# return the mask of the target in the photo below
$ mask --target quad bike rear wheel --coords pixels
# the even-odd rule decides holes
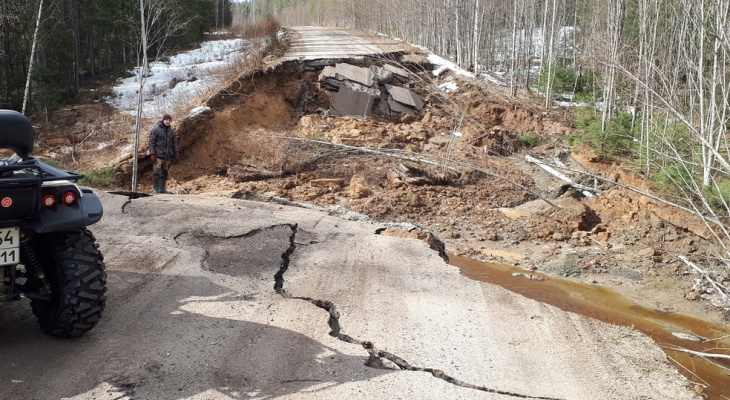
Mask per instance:
[[[92,329],[100,319],[104,311],[106,299],[106,275],[103,257],[92,233],[83,228],[70,231],[44,234],[38,236],[45,275],[51,289],[50,300],[38,298],[31,298],[32,310],[44,332],[53,336],[65,338],[78,337]]]

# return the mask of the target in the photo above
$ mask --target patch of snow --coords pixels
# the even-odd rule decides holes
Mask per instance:
[[[444,92],[446,93],[450,93],[458,91],[459,87],[458,87],[457,83],[456,83],[452,81],[448,81],[439,85],[439,89]]]
[[[265,41],[252,42],[240,39],[204,41],[200,48],[173,56],[166,62],[150,62],[148,74],[144,82],[142,117],[156,119],[167,113],[172,113],[176,105],[185,104],[201,97],[207,98],[209,91],[221,84],[225,70],[232,68],[235,63],[246,57],[248,53],[257,51],[266,45]],[[121,79],[113,89],[114,96],[105,99],[105,101],[125,114],[136,116],[139,90],[139,67],[128,72],[133,76]]]
[[[134,147],[134,145],[132,144],[128,144],[128,145],[123,147],[120,152],[120,158],[123,158],[131,154]]]
[[[495,77],[488,73],[480,73],[480,78],[481,78],[488,82],[496,84],[502,86],[507,86],[507,84],[503,81]]]
[[[201,114],[206,111],[210,110],[210,107],[204,106],[199,106],[194,108],[190,111],[190,112],[187,117],[190,118],[194,117]]]
[[[438,67],[433,71],[433,75],[437,77],[441,75],[444,71],[450,70],[459,75],[474,78],[474,74],[459,67],[454,63],[443,58],[431,52],[426,59],[430,62]]]

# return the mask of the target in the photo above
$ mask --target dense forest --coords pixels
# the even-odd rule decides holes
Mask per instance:
[[[147,53],[151,60],[163,57],[179,49],[192,47],[204,39],[206,32],[230,25],[231,17],[229,0],[127,0],[123,1],[89,0],[1,0],[0,8],[0,107],[20,110],[23,101],[34,38],[37,37],[33,60],[27,114],[47,112],[65,102],[74,101],[83,85],[113,71],[117,75],[140,60],[141,42],[141,3],[144,7],[148,36]]]

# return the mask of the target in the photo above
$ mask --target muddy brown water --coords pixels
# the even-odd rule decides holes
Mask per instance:
[[[704,388],[703,393],[711,400],[723,400],[730,399],[730,361],[715,359],[711,360],[691,355],[675,349],[681,348],[699,352],[722,354],[730,354],[730,327],[712,323],[684,315],[648,308],[633,302],[602,286],[581,283],[548,276],[505,265],[482,262],[466,257],[450,256],[450,263],[460,269],[463,275],[475,280],[495,284],[531,299],[555,306],[563,310],[572,312],[617,325],[632,327],[652,338],[667,355],[669,360],[691,381]],[[703,343],[677,338],[672,333],[689,334],[712,340]],[[528,279],[524,275],[513,276],[518,273],[544,278],[544,280]]]

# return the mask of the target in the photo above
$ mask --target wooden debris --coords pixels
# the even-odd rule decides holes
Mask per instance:
[[[714,353],[700,352],[682,348],[672,348],[675,350],[683,352],[688,354],[705,358],[721,359],[726,360],[730,360],[730,354],[718,354]]]
[[[542,161],[528,155],[526,157],[526,161],[537,165],[547,172],[559,179],[567,183],[571,186],[581,191],[587,197],[592,197],[594,196],[593,192],[600,192],[599,190],[575,183],[569,178],[563,174],[554,169]]]
[[[692,334],[688,334],[677,332],[672,332],[672,335],[680,339],[696,342],[702,343],[710,341],[709,339],[696,335]]]
[[[682,255],[676,256],[687,265],[694,269],[696,271],[712,285],[726,302],[730,303],[730,296],[726,293],[730,293],[730,290],[717,282],[709,276],[710,275],[692,262],[686,257]]]

